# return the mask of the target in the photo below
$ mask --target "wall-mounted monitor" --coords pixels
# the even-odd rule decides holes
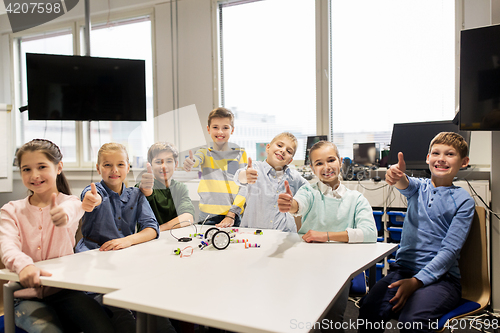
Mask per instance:
[[[394,124],[392,134],[389,159],[388,164],[398,164],[398,152],[403,152],[407,170],[428,170],[426,159],[428,152],[430,142],[439,132],[456,132],[463,136],[467,143],[470,143],[470,132],[466,131],[460,131],[458,125],[450,121],[437,121],[433,122],[401,123]]]
[[[28,114],[29,120],[88,120],[95,121],[99,120],[118,121],[146,121],[146,103],[145,60],[139,60],[91,57],[83,56],[70,56],[27,53],[26,57],[28,96]]]
[[[460,130],[484,130],[486,131],[500,130],[500,25],[489,26],[461,31],[460,74]]]

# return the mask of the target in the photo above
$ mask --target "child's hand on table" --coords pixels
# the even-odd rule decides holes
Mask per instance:
[[[41,285],[40,280],[40,276],[52,276],[52,274],[33,265],[29,265],[24,268],[23,268],[19,274],[19,277],[21,285],[26,288],[33,288],[40,287]]]
[[[226,214],[226,216],[220,223],[216,224],[216,227],[223,228],[225,228],[230,227],[234,225],[234,220],[235,216],[233,217],[228,217]]]
[[[328,239],[327,238],[326,232],[322,232],[311,230],[310,229],[307,233],[302,236],[303,240],[309,243],[314,242],[327,242]]]
[[[123,249],[129,247],[133,245],[131,241],[125,237],[121,238],[119,238],[108,241],[101,246],[99,250],[102,251],[118,250]]]

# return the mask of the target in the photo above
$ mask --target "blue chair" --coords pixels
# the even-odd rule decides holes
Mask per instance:
[[[366,295],[368,289],[367,287],[365,271],[363,271],[352,279],[349,294],[349,296],[356,297],[362,296]]]
[[[488,274],[486,222],[486,216],[484,207],[476,206],[476,209],[470,232],[460,254],[459,264],[461,276],[462,292],[462,299],[457,307],[442,317],[438,322],[437,332],[443,332],[450,320],[459,318],[473,314],[480,311],[486,307],[489,303],[491,292],[490,282]]]

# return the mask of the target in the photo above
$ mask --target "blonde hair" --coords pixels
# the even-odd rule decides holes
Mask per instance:
[[[208,117],[208,126],[210,126],[213,118],[229,118],[230,120],[231,125],[234,129],[234,115],[229,109],[221,107],[218,107],[211,111]]]
[[[101,146],[98,152],[98,155],[97,164],[100,164],[102,154],[105,154],[113,152],[120,151],[120,150],[124,152],[126,156],[126,160],[128,164],[130,164],[129,159],[128,153],[125,146],[119,143],[106,143]]]
[[[309,151],[309,155],[310,165],[312,165],[312,155],[313,151],[314,151],[321,148],[325,146],[329,146],[333,148],[339,161],[340,161],[340,155],[337,147],[334,143],[327,141],[326,141],[322,140],[324,141],[319,141],[314,144],[310,149]]]
[[[283,132],[275,136],[269,144],[271,145],[272,144],[279,139],[284,138],[290,139],[289,140],[293,142],[294,148],[293,146],[294,151],[293,156],[295,155],[297,148],[298,142],[296,138],[292,133],[288,132]]]
[[[56,165],[62,161],[63,156],[58,146],[52,142],[48,140],[44,139],[33,139],[22,146],[16,153],[16,158],[18,167],[21,168],[21,162],[23,154],[27,152],[35,152],[37,151],[43,153],[47,158],[50,161]],[[61,173],[57,175],[56,182],[56,186],[58,191],[71,196],[70,186],[65,176],[61,170]]]
[[[429,148],[429,154],[431,151],[433,146],[437,144],[442,144],[450,146],[457,150],[461,158],[467,157],[469,148],[467,143],[465,139],[459,134],[454,132],[441,132],[434,137],[431,141]]]
[[[151,163],[155,157],[156,156],[162,152],[165,151],[172,153],[175,162],[179,161],[178,160],[179,153],[177,149],[173,144],[166,142],[159,142],[155,143],[149,148],[148,153],[148,162]]]

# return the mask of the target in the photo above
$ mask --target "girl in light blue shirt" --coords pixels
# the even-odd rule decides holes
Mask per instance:
[[[298,232],[306,242],[327,242],[332,241],[353,243],[376,242],[377,232],[372,209],[368,201],[361,193],[347,189],[339,180],[341,161],[337,147],[332,142],[320,141],[312,146],[310,150],[310,164],[313,171],[319,181],[311,186],[310,185],[302,186],[293,197],[287,182],[285,186],[286,192],[279,195],[278,204],[280,212],[289,212],[297,216],[302,216],[302,226]],[[342,323],[349,293],[349,283],[341,292],[325,318],[338,323]]]

